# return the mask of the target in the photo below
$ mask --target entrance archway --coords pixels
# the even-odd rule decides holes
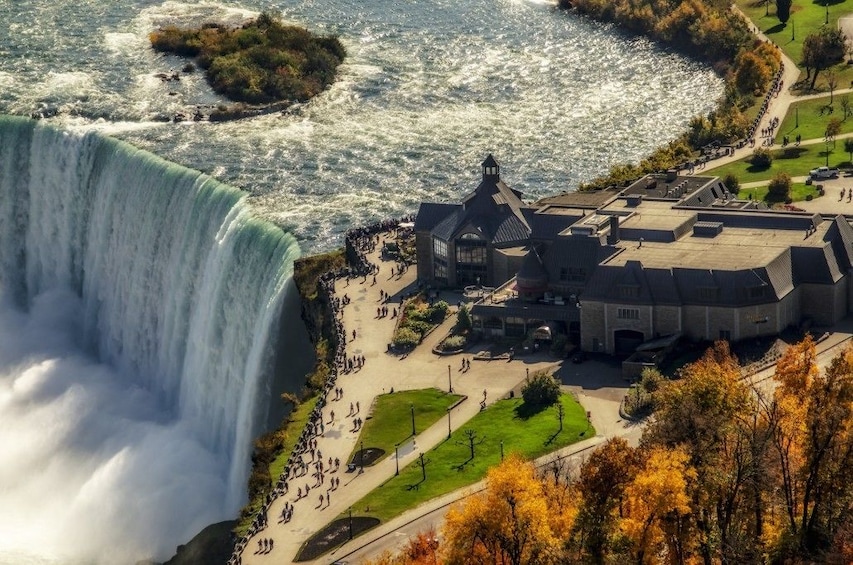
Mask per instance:
[[[614,330],[614,351],[616,355],[629,355],[634,352],[637,347],[644,342],[644,333],[634,330]]]

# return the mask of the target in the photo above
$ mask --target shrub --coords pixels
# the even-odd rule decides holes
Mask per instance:
[[[467,306],[463,305],[459,310],[457,314],[457,323],[459,330],[464,331],[471,330],[473,326],[471,314]]]
[[[440,345],[439,348],[444,351],[451,351],[458,350],[465,346],[466,342],[465,336],[459,335],[448,336]]]
[[[395,346],[403,348],[410,347],[415,347],[420,341],[421,337],[419,333],[407,327],[400,327],[395,333],[392,341]]]
[[[436,322],[440,322],[444,320],[449,310],[449,304],[445,301],[442,300],[435,303],[429,309],[429,316],[430,320]]]
[[[552,375],[545,371],[541,370],[536,372],[528,378],[522,388],[521,393],[525,404],[534,407],[545,407],[555,404],[559,398],[560,392],[560,385]]]
[[[774,176],[769,185],[767,198],[771,201],[786,201],[790,199],[791,187],[791,178],[789,174],[784,172],[780,172]]]
[[[664,382],[664,378],[660,371],[654,368],[649,367],[642,370],[640,383],[644,390],[649,393],[652,393],[658,390]]]
[[[740,187],[738,178],[734,173],[729,173],[723,178],[723,183],[728,190],[734,194],[738,193]]]
[[[424,335],[430,331],[434,326],[434,325],[427,321],[414,319],[409,319],[403,327],[407,328],[421,335]]]
[[[771,152],[765,148],[761,147],[754,150],[750,160],[750,163],[755,167],[763,169],[769,168],[771,166],[773,159]]]

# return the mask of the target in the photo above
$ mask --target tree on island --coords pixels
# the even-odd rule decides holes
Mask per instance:
[[[264,12],[257,19],[235,29],[214,23],[205,23],[200,28],[188,29],[168,26],[151,33],[149,37],[154,50],[196,58],[198,65],[207,71],[207,79],[215,91],[235,101],[262,104],[291,100],[304,101],[316,95],[333,82],[337,68],[347,53],[337,36],[316,36],[302,28],[283,24],[278,16],[269,12]]]

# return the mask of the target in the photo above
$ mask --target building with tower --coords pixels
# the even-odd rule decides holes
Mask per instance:
[[[693,340],[740,339],[777,334],[789,326],[834,324],[850,312],[853,296],[850,274],[853,263],[853,230],[844,216],[768,209],[763,204],[735,198],[716,177],[681,176],[674,172],[643,177],[629,186],[601,191],[566,193],[525,205],[521,194],[503,183],[497,162],[490,154],[482,164],[483,180],[460,204],[422,203],[415,224],[419,280],[427,286],[457,288],[473,285],[491,287],[473,309],[475,327],[488,336],[522,336],[538,330],[565,334],[585,350],[626,356],[644,344],[674,336]]]

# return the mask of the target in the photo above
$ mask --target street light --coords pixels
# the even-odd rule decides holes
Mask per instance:
[[[399,444],[395,444],[395,457],[396,467],[395,476],[399,476],[399,457],[398,450]]]
[[[449,389],[449,393],[453,393],[452,381],[451,372],[451,366],[452,365],[448,364],[448,377]]]
[[[792,29],[792,34],[791,41],[794,41],[795,39],[795,24],[793,19],[791,19]]]
[[[448,439],[450,439],[451,435],[451,408],[447,407],[448,427]]]
[[[503,440],[500,440],[500,447],[501,461],[505,460],[504,459],[504,449]]]
[[[363,441],[361,441],[360,444],[360,473],[364,473],[364,452]]]
[[[415,419],[414,408],[413,403],[410,404],[411,412],[412,433],[412,436],[416,435]]]
[[[829,0],[825,0],[825,24],[828,24],[829,22],[829,13],[828,8],[829,4]]]

